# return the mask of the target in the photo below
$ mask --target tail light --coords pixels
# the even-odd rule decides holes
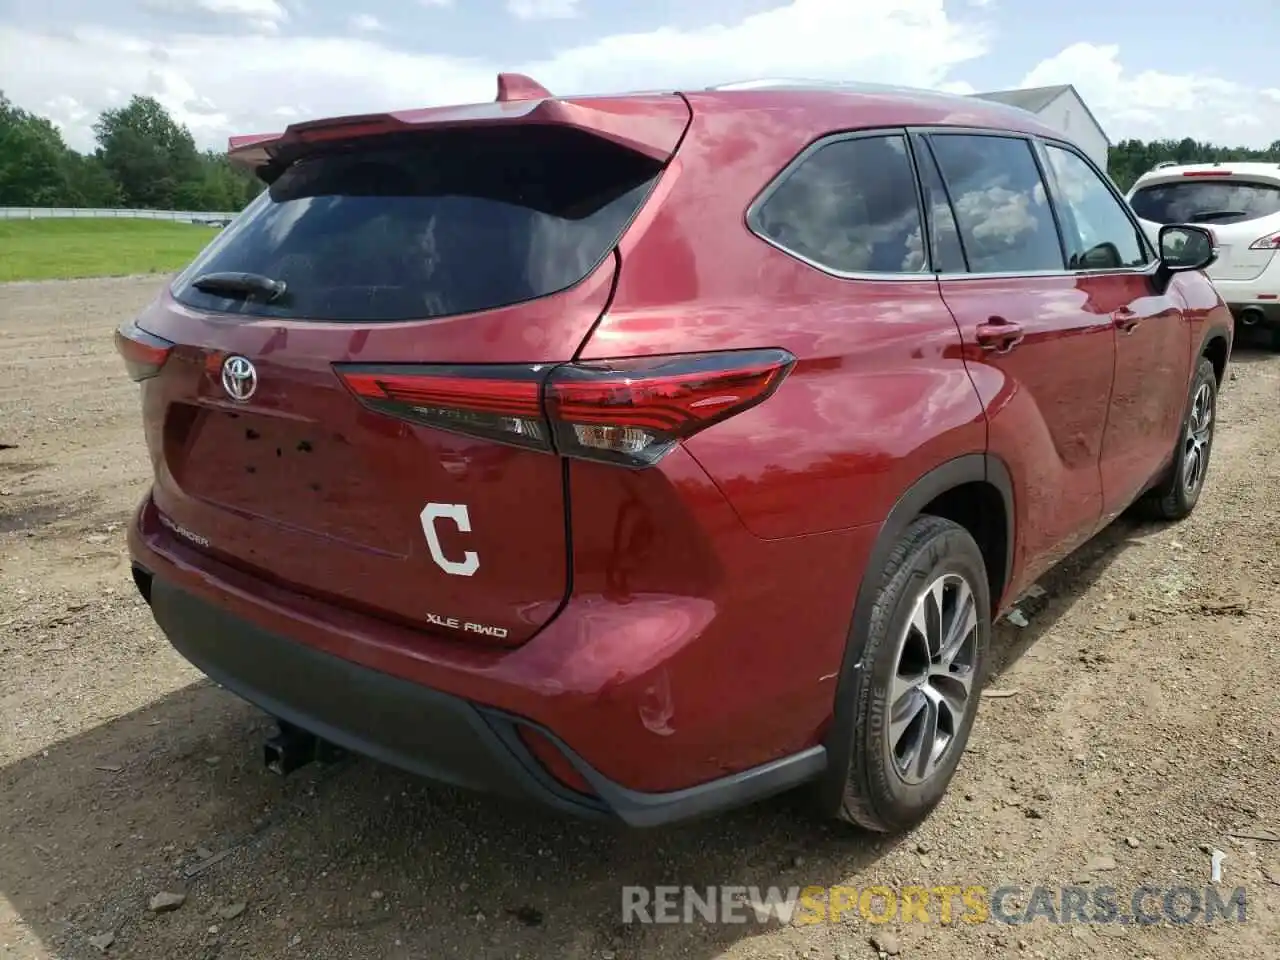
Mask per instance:
[[[1211,169],[1213,170],[1184,171],[1182,177],[1199,178],[1222,177],[1228,177],[1232,176],[1232,172],[1227,170]]]
[[[1280,231],[1275,232],[1260,238],[1250,245],[1250,249],[1257,250],[1267,250],[1280,251]]]
[[[129,378],[137,383],[155,376],[159,373],[173,350],[174,343],[143,330],[132,320],[126,320],[117,329],[114,336],[115,347],[123,358]]]
[[[368,408],[412,422],[568,456],[640,468],[655,464],[683,439],[761,403],[774,393],[796,362],[787,350],[765,349],[552,365],[459,366],[338,365],[336,370],[350,389]]]
[[[542,415],[541,386],[550,365],[449,366],[349,365],[338,367],[338,372],[357,397],[372,409],[416,423],[536,449],[550,449],[550,431]]]
[[[796,360],[784,350],[715,353],[565,365],[556,369],[547,387],[547,412],[552,424],[557,448],[562,454],[643,467],[655,463],[680,441],[705,428],[759,404],[773,394]]]

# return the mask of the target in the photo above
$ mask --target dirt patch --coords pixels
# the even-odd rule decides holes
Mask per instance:
[[[635,832],[578,822],[429,785],[362,759],[277,780],[261,769],[265,717],[209,683],[170,650],[131,585],[123,528],[149,481],[135,394],[110,346],[112,328],[155,294],[154,279],[0,286],[0,442],[0,541],[0,957],[102,957],[156,958],[640,958],[874,958],[872,940],[906,958],[1273,956],[1280,929],[1280,731],[1274,721],[1280,661],[1280,511],[1274,491],[1280,476],[1280,356],[1242,348],[1220,403],[1221,424],[1208,486],[1194,518],[1170,528],[1121,520],[1045,578],[1044,595],[1027,602],[1028,626],[998,628],[998,669],[962,769],[945,804],[913,836],[888,842],[812,821],[798,795],[679,829]],[[1115,888],[1122,912],[1141,885],[1205,888],[1214,850],[1222,851],[1222,896],[1241,885],[1247,892],[1247,921],[1158,925],[940,922],[877,925],[852,912],[839,924],[620,924],[622,884],[1019,886]],[[186,895],[178,908],[153,913],[148,903],[161,892]]]

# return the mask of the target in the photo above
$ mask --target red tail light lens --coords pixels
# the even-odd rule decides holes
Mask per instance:
[[[759,404],[772,395],[793,366],[796,358],[782,349],[673,356],[564,365],[554,371],[547,389],[547,410],[554,429],[557,449],[564,455],[612,462],[636,468],[654,464],[682,439]]]
[[[537,449],[551,450],[550,433],[542,413],[541,386],[549,365],[458,366],[344,365],[337,369],[349,388],[369,408],[419,424]]]
[[[640,468],[655,464],[680,441],[709,426],[758,405],[772,395],[795,364],[795,358],[785,350],[734,351],[558,365],[431,366],[338,364],[336,370],[350,389],[368,408],[418,424],[569,456]]]
[[[1182,176],[1194,178],[1227,177],[1232,176],[1232,172],[1228,170],[1215,170],[1189,171],[1183,172]]]
[[[174,343],[142,330],[133,320],[127,320],[118,327],[114,336],[115,347],[123,358],[129,378],[137,383],[155,376],[159,373],[173,350]]]
[[[1267,250],[1280,251],[1280,231],[1268,235],[1260,238],[1250,245],[1250,249],[1259,250]]]

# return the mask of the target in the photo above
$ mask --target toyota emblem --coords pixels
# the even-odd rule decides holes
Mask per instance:
[[[221,370],[221,380],[224,390],[231,399],[242,402],[250,399],[256,391],[258,380],[256,368],[247,358],[237,355],[226,357]]]

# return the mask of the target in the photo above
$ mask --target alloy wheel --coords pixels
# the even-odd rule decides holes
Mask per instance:
[[[1207,470],[1207,461],[1214,423],[1214,408],[1212,386],[1201,382],[1194,396],[1185,434],[1182,478],[1185,492],[1190,495],[1195,493],[1203,483]]]
[[[974,592],[965,578],[952,572],[937,577],[918,597],[901,637],[889,698],[889,721],[886,727],[886,746],[894,769],[906,783],[921,784],[933,775],[952,750],[972,695],[976,665],[978,618]]]

